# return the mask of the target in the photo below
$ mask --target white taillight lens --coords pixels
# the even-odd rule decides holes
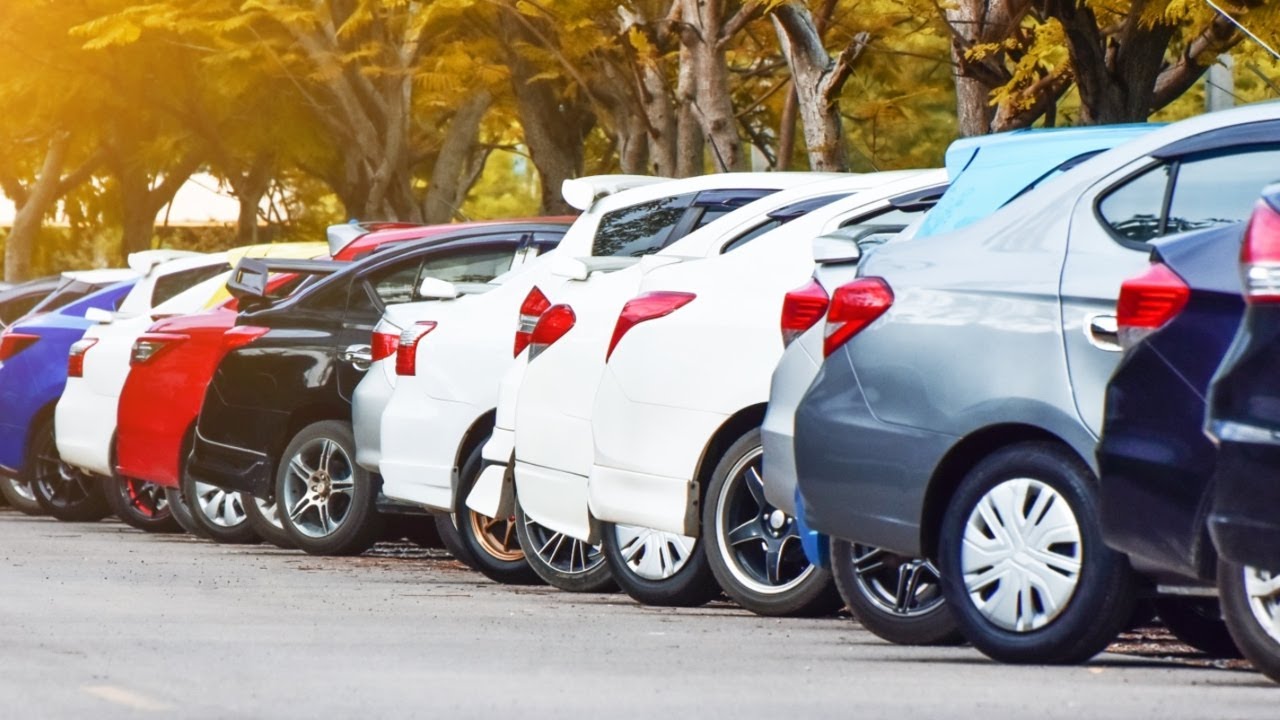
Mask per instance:
[[[1167,266],[1161,263],[1153,263],[1143,274],[1125,281],[1122,285],[1117,305],[1116,318],[1119,344],[1126,349],[1133,347],[1174,318],[1186,305],[1190,296],[1190,289],[1182,279]]]
[[[824,345],[824,357],[828,356],[886,312],[893,305],[894,295],[888,284],[881,278],[872,277],[859,279],[840,287],[833,293],[826,318]]]
[[[784,298],[781,319],[781,329],[784,347],[789,345],[802,334],[821,321],[829,306],[829,296],[823,287],[815,280],[811,280],[806,284],[787,293]]]
[[[437,323],[433,321],[420,321],[403,331],[399,337],[396,353],[396,374],[402,376],[416,376],[416,352],[419,341],[437,327]]]
[[[517,356],[530,344],[532,333],[542,314],[552,306],[545,294],[535,285],[527,295],[520,308],[517,329],[515,336],[513,356]]]
[[[84,364],[84,355],[99,341],[96,339],[81,339],[72,345],[69,352],[68,363],[68,377],[73,378],[79,378],[83,377]]]

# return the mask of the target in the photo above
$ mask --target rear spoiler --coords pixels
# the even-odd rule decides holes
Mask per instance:
[[[326,231],[326,236],[330,257],[336,256],[354,240],[368,233],[381,230],[420,227],[422,224],[391,221],[353,221],[345,223],[330,225]]]
[[[348,266],[348,263],[326,260],[277,259],[243,258],[238,263],[227,283],[227,291],[240,302],[240,307],[245,308],[246,303],[259,305],[272,299],[268,293],[269,277],[274,273],[290,273],[300,275],[328,275]]]
[[[830,233],[816,237],[813,241],[813,251],[816,264],[823,265],[859,262],[865,249],[881,244],[904,230],[906,225],[870,224],[859,224],[844,227]]]

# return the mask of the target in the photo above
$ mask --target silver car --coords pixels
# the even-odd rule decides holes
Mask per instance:
[[[891,241],[864,257],[853,281],[833,290],[824,336],[825,362],[795,413],[796,467],[805,520],[817,531],[905,556],[931,558],[941,570],[942,592],[964,634],[979,650],[1001,661],[1045,663],[1081,662],[1105,648],[1130,618],[1139,584],[1126,558],[1104,546],[1099,529],[1094,451],[1102,419],[1103,390],[1119,356],[1115,304],[1121,282],[1145,268],[1152,240],[1246,218],[1259,189],[1280,172],[1280,104],[1268,103],[1207,115],[1171,125],[1091,159],[1009,203],[998,212],[957,232]]]

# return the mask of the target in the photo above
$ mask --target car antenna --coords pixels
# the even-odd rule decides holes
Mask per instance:
[[[1235,26],[1256,43],[1270,53],[1276,60],[1280,60],[1280,52],[1278,52],[1245,26],[1220,7],[1212,0],[1204,0],[1208,5]]]

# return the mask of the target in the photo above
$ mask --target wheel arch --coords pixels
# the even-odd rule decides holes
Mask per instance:
[[[273,439],[269,445],[272,449],[273,460],[278,461],[284,450],[292,439],[307,426],[319,422],[333,420],[351,423],[351,408],[339,402],[328,400],[318,400],[300,406],[294,409],[290,415],[289,422],[281,436]]]
[[[451,492],[457,492],[456,482],[458,473],[469,456],[477,447],[483,444],[496,425],[496,408],[486,411],[477,417],[464,433],[457,449],[454,464],[454,486]]]
[[[24,465],[24,473],[32,460],[31,454],[34,448],[35,434],[42,427],[44,423],[53,421],[58,400],[56,397],[42,406],[32,416],[27,428],[22,457]]]
[[[698,496],[701,501],[717,465],[724,453],[735,441],[754,428],[758,428],[763,424],[767,403],[758,403],[739,410],[723,422],[712,435],[699,459],[692,479],[698,483]]]

